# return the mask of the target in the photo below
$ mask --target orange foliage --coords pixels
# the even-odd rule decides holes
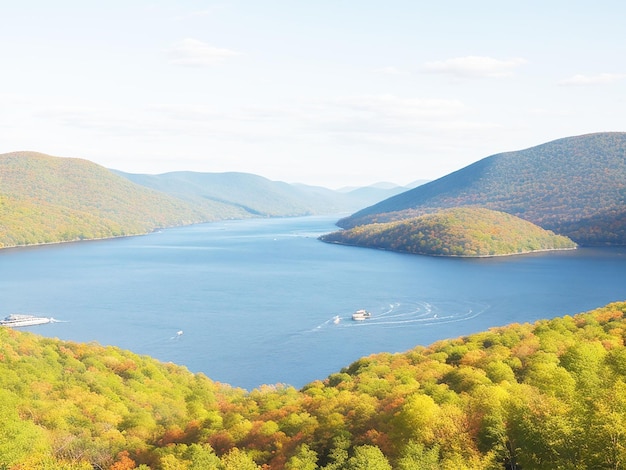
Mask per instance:
[[[128,451],[121,451],[117,456],[117,461],[110,466],[110,470],[130,470],[136,468],[136,462],[129,457]]]

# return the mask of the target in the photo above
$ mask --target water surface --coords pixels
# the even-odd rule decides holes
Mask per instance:
[[[472,259],[435,258],[321,243],[317,237],[334,229],[335,217],[306,217],[289,219],[266,219],[222,222],[172,229],[140,237],[25,248],[0,250],[0,315],[19,312],[51,316],[64,322],[28,328],[38,334],[76,341],[114,345],[183,365],[218,381],[250,389],[264,383],[287,383],[299,387],[315,379],[322,379],[363,356],[382,351],[394,352],[514,322],[525,322],[584,311],[626,298],[626,248],[592,248],[509,257]],[[372,318],[363,322],[350,321],[351,312],[363,308],[372,312]]]

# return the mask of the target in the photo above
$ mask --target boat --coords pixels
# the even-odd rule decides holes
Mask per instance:
[[[371,313],[363,309],[361,309],[356,311],[356,312],[352,314],[352,320],[358,321],[362,321],[367,319],[371,317]]]
[[[15,327],[24,327],[50,323],[53,321],[53,318],[43,317],[38,317],[33,315],[21,314],[10,314],[0,321],[0,326]]]
[[[335,316],[333,319],[333,323],[335,324],[339,324],[340,322],[340,318],[339,316]]]

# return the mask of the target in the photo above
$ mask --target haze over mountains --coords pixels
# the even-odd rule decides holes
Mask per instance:
[[[591,134],[561,139],[524,150],[493,155],[441,178],[373,205],[341,220],[338,224],[345,229],[370,223],[405,219],[451,207],[464,206],[475,206],[506,212],[568,237],[580,244],[626,244],[626,133]]]
[[[173,172],[158,175],[134,174],[114,171],[118,174],[133,182],[187,201],[195,207],[212,212],[216,206],[228,206],[232,213],[231,218],[300,216],[305,215],[334,214],[358,209],[369,203],[373,203],[404,191],[409,188],[393,185],[380,187],[376,185],[344,191],[300,184],[290,184],[278,181],[273,181],[257,175],[237,172],[215,173],[191,172],[187,171]]]

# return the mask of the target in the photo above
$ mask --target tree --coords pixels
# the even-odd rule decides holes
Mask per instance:
[[[439,446],[435,445],[429,449],[426,448],[421,444],[414,441],[409,441],[397,463],[397,470],[440,470],[441,467],[439,463]]]
[[[317,456],[316,452],[309,448],[308,444],[303,444],[297,448],[296,454],[291,457],[286,464],[285,467],[286,470],[317,470]]]
[[[329,455],[329,463],[322,470],[338,470],[343,469],[348,460],[348,450],[350,446],[350,440],[345,436],[337,436],[334,440],[334,446]]]
[[[221,462],[223,470],[260,470],[261,466],[260,468],[244,451],[242,451],[237,448],[233,448],[230,452],[221,457]]]
[[[123,451],[118,454],[116,462],[110,467],[110,470],[131,470],[136,468],[136,462],[130,458],[128,451]]]
[[[191,461],[191,463],[188,470],[219,470],[220,460],[209,445],[191,444],[185,453],[185,457]]]
[[[346,468],[352,470],[393,470],[387,459],[378,447],[370,445],[363,445],[355,448],[353,456],[349,458],[348,463]]]

